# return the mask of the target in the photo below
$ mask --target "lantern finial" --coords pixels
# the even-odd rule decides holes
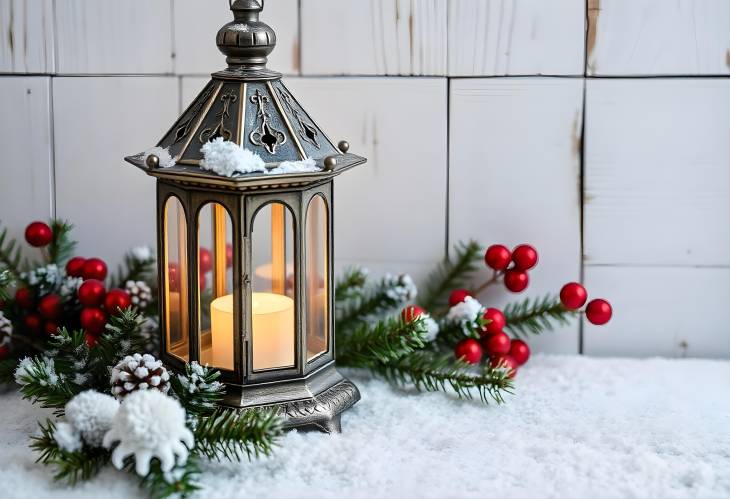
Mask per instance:
[[[272,52],[276,45],[276,36],[272,28],[259,20],[259,15],[263,8],[264,0],[229,0],[230,7],[234,15],[234,20],[222,27],[217,36],[217,44],[221,52],[227,56],[227,61],[230,66],[244,66],[252,68],[264,68],[266,64],[268,55]]]

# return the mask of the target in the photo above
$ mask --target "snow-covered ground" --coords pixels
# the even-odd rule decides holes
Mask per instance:
[[[273,458],[250,464],[210,464],[204,476],[201,497],[296,498],[482,498],[486,497],[625,498],[726,498],[730,497],[730,362],[662,359],[635,360],[550,356],[537,356],[518,374],[516,395],[504,406],[486,406],[438,394],[420,394],[394,389],[381,382],[355,377],[364,399],[343,417],[343,435],[288,434]],[[119,472],[107,471],[93,481],[72,489],[53,484],[49,472],[36,463],[27,445],[27,437],[46,414],[13,394],[0,396],[0,498],[124,498],[142,495],[135,482]]]

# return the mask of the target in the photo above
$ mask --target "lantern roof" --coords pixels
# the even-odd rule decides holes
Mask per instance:
[[[282,187],[294,185],[306,185],[327,179],[365,162],[365,158],[348,153],[349,144],[343,140],[336,145],[317,124],[281,80],[281,74],[266,68],[267,57],[276,46],[276,35],[271,27],[259,20],[264,0],[228,0],[235,19],[221,28],[217,36],[217,45],[226,58],[229,68],[212,74],[211,80],[154,148],[124,159],[155,177],[188,184],[213,185],[237,189]],[[251,171],[241,167],[231,174],[231,169],[214,168],[205,158],[203,146],[213,142],[232,142],[251,153],[261,167]]]

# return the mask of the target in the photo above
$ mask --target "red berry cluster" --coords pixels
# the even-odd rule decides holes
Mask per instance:
[[[489,247],[485,253],[485,262],[487,266],[495,271],[495,277],[503,275],[504,285],[510,292],[519,293],[525,290],[529,285],[529,276],[528,271],[535,267],[538,262],[538,254],[534,247],[528,244],[523,244],[516,247],[511,251],[505,245],[497,244]]]
[[[576,282],[572,282],[564,285],[560,292],[560,300],[563,306],[569,310],[580,310],[586,303],[588,298],[588,294],[584,286]],[[595,299],[588,303],[584,312],[588,321],[595,325],[603,325],[609,322],[612,316],[612,308],[609,302],[604,299]]]

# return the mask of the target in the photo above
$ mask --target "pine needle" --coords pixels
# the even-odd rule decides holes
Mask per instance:
[[[419,294],[418,304],[429,312],[434,313],[446,307],[448,295],[453,289],[464,286],[479,268],[478,262],[482,260],[483,250],[480,244],[473,240],[466,243],[461,242],[454,247],[454,253],[452,257],[447,257],[430,275],[424,288]]]
[[[53,235],[52,241],[47,248],[47,263],[53,263],[59,266],[63,266],[73,254],[77,244],[75,241],[70,238],[70,233],[74,226],[66,221],[56,219],[51,221],[51,227]]]
[[[241,461],[245,458],[250,460],[254,457],[267,456],[271,454],[281,432],[281,420],[276,409],[259,409],[237,410],[229,408],[219,407],[212,416],[199,418],[195,427],[196,451],[209,459],[220,461],[222,457],[229,460]]]
[[[571,318],[577,316],[578,312],[569,310],[564,307],[557,296],[547,295],[541,298],[532,299],[528,298],[522,301],[509,304],[504,310],[507,323],[505,328],[516,337],[525,337],[529,334],[538,335],[545,331],[551,331],[559,325],[568,325]]]

